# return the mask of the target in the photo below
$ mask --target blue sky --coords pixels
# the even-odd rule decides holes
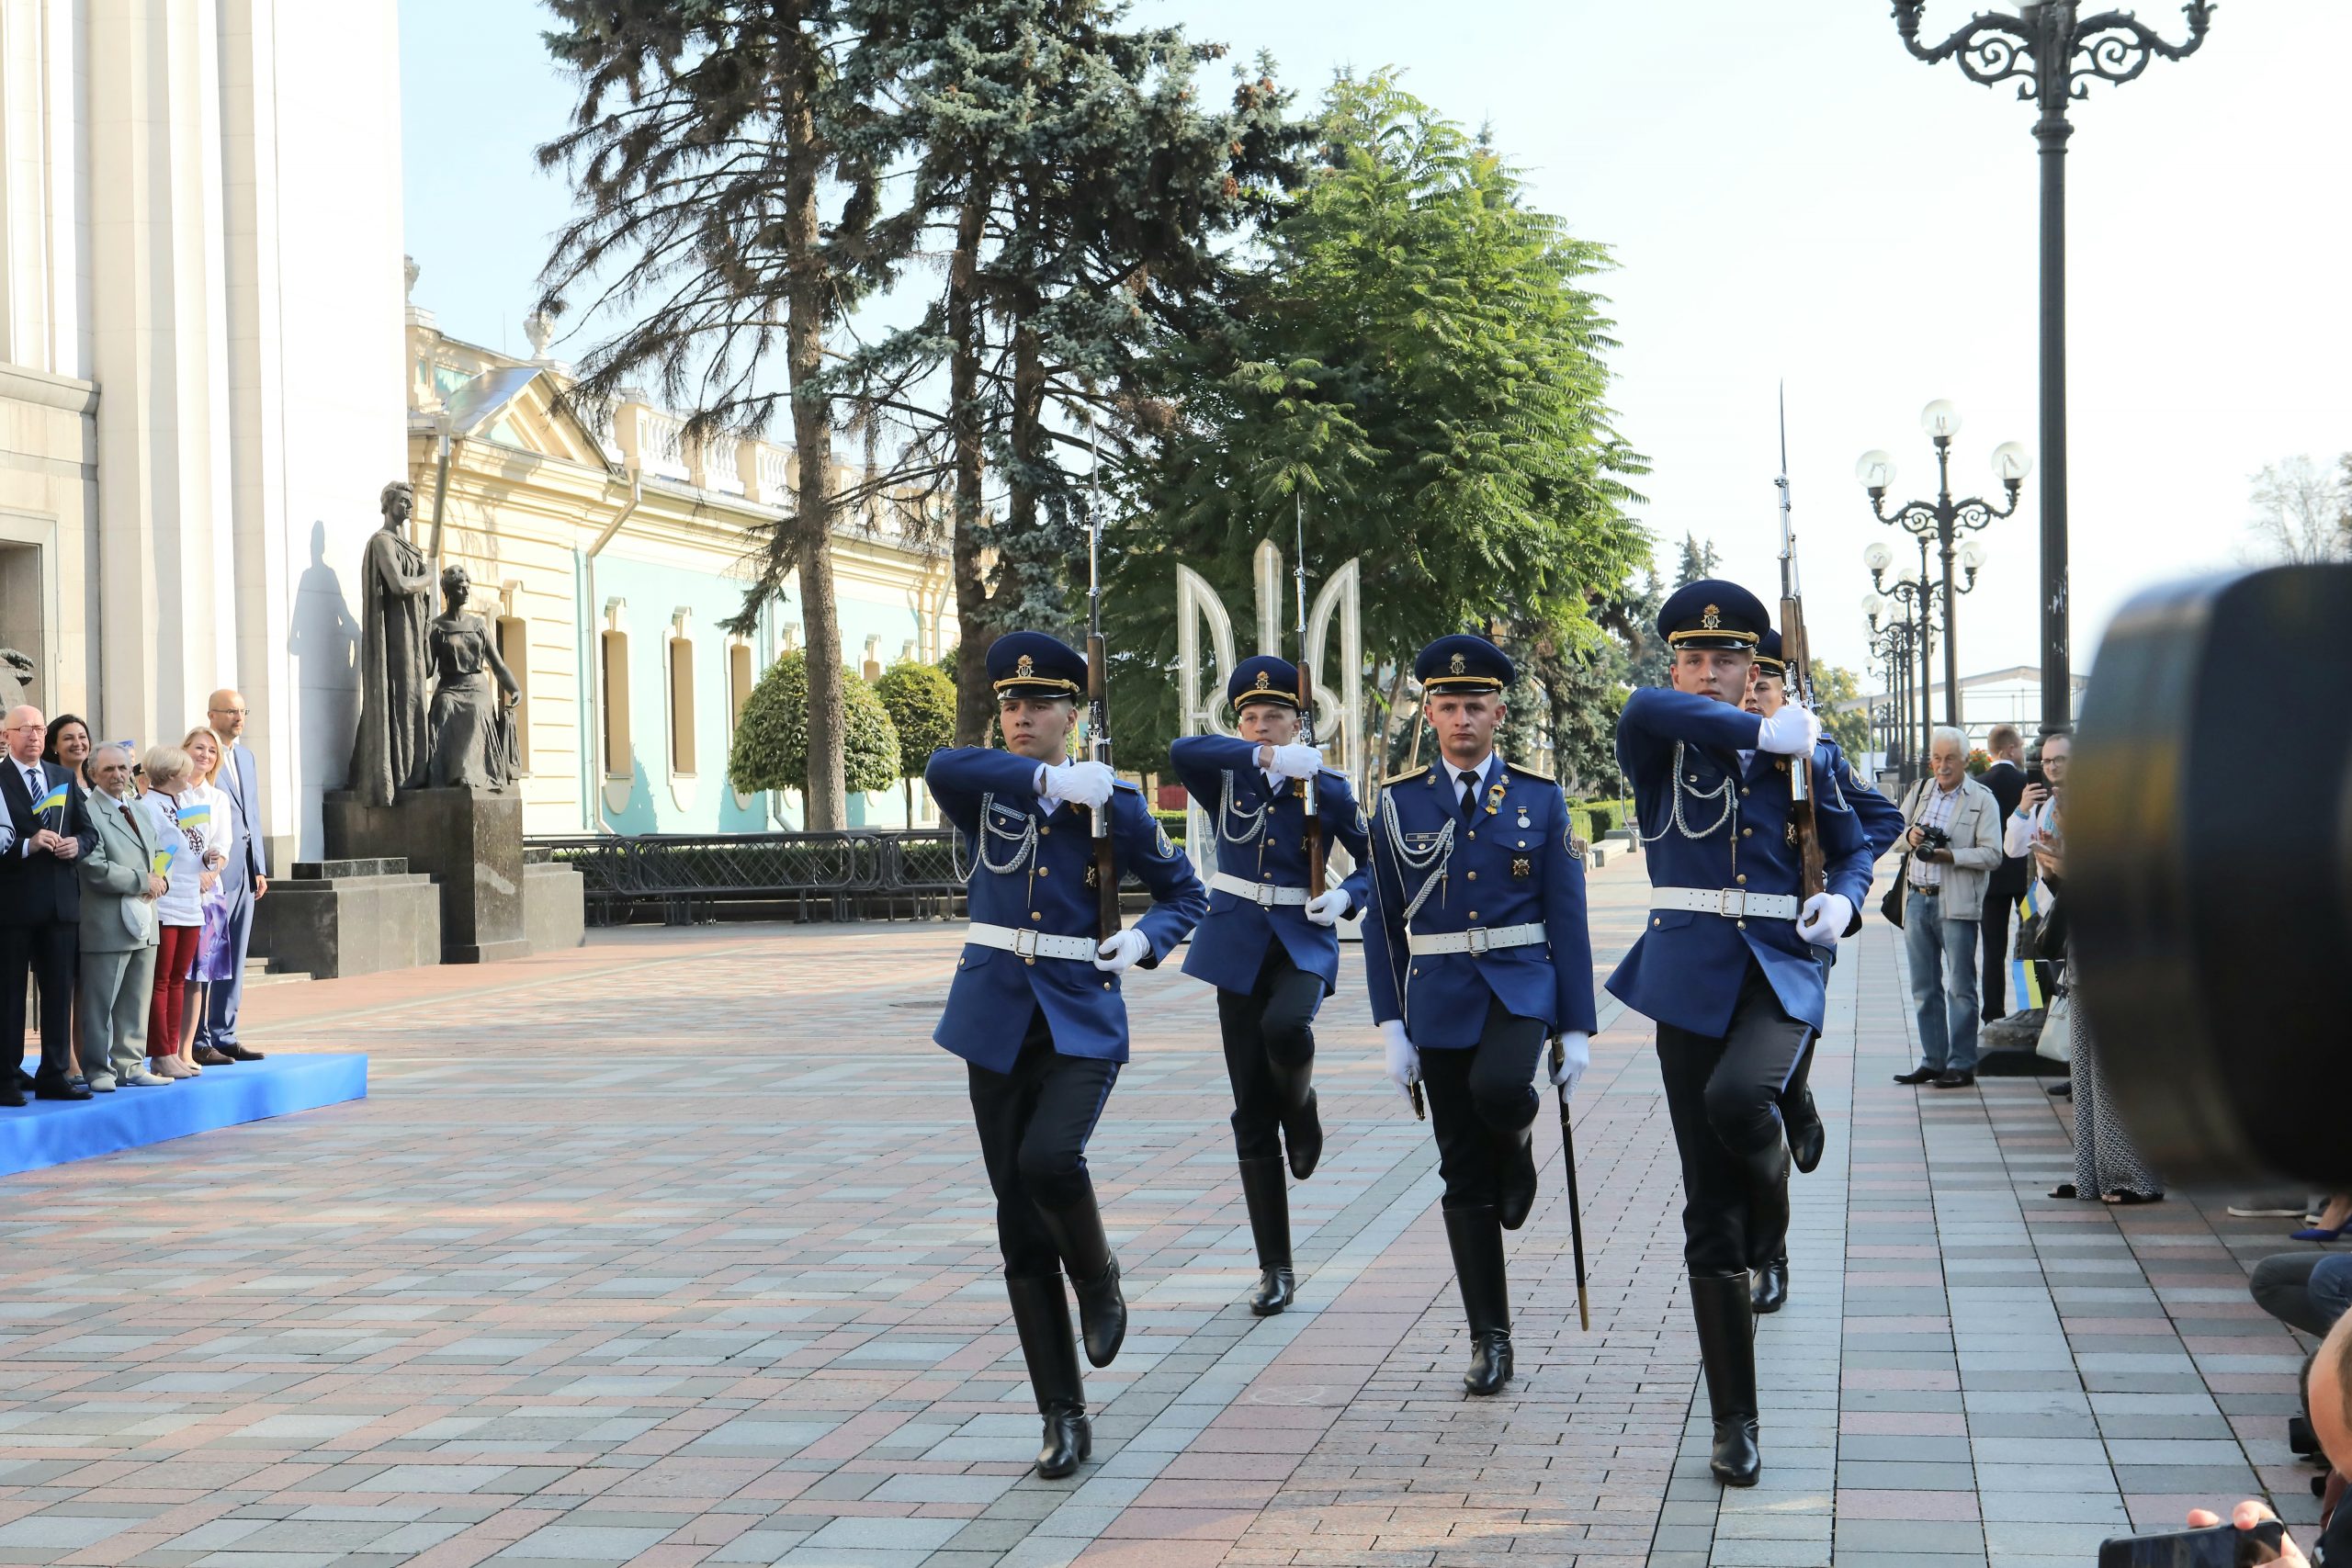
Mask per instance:
[[[1933,480],[1917,411],[1938,396],[1962,406],[1954,481],[1983,486],[1994,445],[2036,441],[2036,162],[2030,106],[1905,55],[1883,0],[1471,0],[1447,7],[1379,0],[1144,0],[1137,14],[1276,61],[1280,79],[1313,94],[1340,68],[1403,67],[1407,87],[1457,119],[1487,124],[1545,207],[1614,251],[1619,425],[1655,463],[1642,513],[1666,556],[1687,530],[1715,540],[1728,573],[1770,591],[1776,574],[1774,387],[1788,381],[1793,492],[1816,650],[1850,666],[1862,659],[1863,547],[1893,534],[1871,521],[1850,470],[1864,448],[1893,451],[1904,497]],[[2235,558],[2253,471],[2285,456],[2352,450],[2352,320],[2343,282],[2352,228],[2343,197],[2352,107],[2337,78],[2352,52],[2352,8],[2336,0],[2245,0],[2220,7],[2204,51],[2078,105],[2069,165],[2075,637],[2080,669],[2113,611],[2134,588]],[[563,127],[573,96],[537,41],[545,13],[527,0],[401,0],[407,248],[424,268],[414,296],[455,335],[518,351],[537,271],[571,201],[530,152]],[[1964,672],[2038,660],[2034,487],[2021,511],[1984,536],[1992,559],[1960,615]],[[1940,38],[1974,6],[1936,0],[1924,31]],[[2178,38],[2177,8],[2154,3],[2143,17]]]

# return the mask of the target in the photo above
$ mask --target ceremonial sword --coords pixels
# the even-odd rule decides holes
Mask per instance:
[[[1570,1208],[1572,1245],[1580,1321],[1584,1332],[1590,1329],[1585,1257],[1579,1196],[1568,1092],[1565,1085],[1556,1086],[1562,1137],[1566,1187]],[[1555,1035],[1551,1043],[1551,1062],[1555,1075],[1565,1063],[1565,1049],[1562,1040]]]

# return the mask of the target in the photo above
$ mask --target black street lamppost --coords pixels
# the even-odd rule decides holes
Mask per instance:
[[[2045,735],[2071,721],[2065,351],[2064,153],[2073,128],[2067,117],[2070,103],[2086,97],[2092,80],[2120,85],[2138,77],[2152,59],[2181,60],[2200,47],[2211,20],[2212,0],[2189,0],[2183,7],[2189,34],[2183,44],[2169,44],[2128,12],[2107,10],[2086,15],[2078,0],[2025,0],[2017,15],[1980,14],[1932,48],[1918,41],[1924,0],[1894,0],[1894,16],[1908,52],[1930,64],[1955,59],[1969,80],[1988,85],[2017,78],[2018,98],[2040,107],[2033,132],[2040,152],[2040,416],[2043,475],[2041,527],[2042,731]]]
[[[1902,649],[1912,690],[1905,709],[1906,723],[1917,722],[1910,739],[1918,760],[1923,761],[1931,748],[1933,679],[1934,617],[1939,604],[1933,584],[1927,575],[1924,543],[1919,574],[1884,582],[1883,574],[1893,562],[1894,551],[1883,543],[1874,543],[1865,550],[1865,563],[1872,571],[1873,592],[1879,595],[1872,618],[1874,627],[1883,615],[1903,630],[1895,635]]]
[[[1863,596],[1862,608],[1871,626],[1871,654],[1883,660],[1888,702],[1882,707],[1879,723],[1883,738],[1881,747],[1905,789],[1912,781],[1914,758],[1909,738],[1912,720],[1912,654],[1917,627],[1907,614],[1902,618],[1890,619],[1894,606],[1889,598],[1874,590]]]
[[[1951,444],[1962,423],[1958,410],[1947,400],[1936,400],[1921,411],[1921,425],[1935,445],[1939,482],[1936,500],[1907,502],[1890,513],[1884,507],[1885,493],[1894,476],[1894,459],[1883,450],[1868,451],[1857,462],[1856,474],[1870,497],[1873,514],[1883,523],[1901,525],[1919,539],[1922,555],[1921,581],[1927,581],[1926,547],[1931,534],[1939,545],[1945,652],[1947,723],[1959,724],[1959,682],[1956,644],[1956,593],[1968,591],[1955,587],[1956,538],[1961,532],[1973,533],[2014,513],[2031,460],[2021,444],[2004,442],[1992,454],[1991,468],[2007,491],[2007,507],[1997,507],[1977,496],[1956,500],[1951,496],[1949,470]],[[1972,560],[1961,560],[1972,589],[1984,556],[1979,547]]]

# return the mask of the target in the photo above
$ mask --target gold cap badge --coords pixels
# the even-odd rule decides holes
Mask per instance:
[[[1720,609],[1716,604],[1710,604],[1705,606],[1701,621],[1702,626],[1710,630],[1718,629],[1721,625]]]
[[[1262,669],[1257,674],[1255,689],[1261,691],[1271,690],[1271,684],[1270,672]]]
[[[1023,677],[1032,676],[1035,672],[1035,665],[1033,657],[1027,654],[1023,654],[1018,659],[1015,669],[1016,674]]]
[[[1466,661],[1464,655],[1458,651],[1452,655],[1450,665],[1450,672],[1458,675],[1464,673],[1466,670]]]

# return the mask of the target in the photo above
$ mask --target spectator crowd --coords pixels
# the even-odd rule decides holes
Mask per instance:
[[[0,720],[0,1107],[23,1107],[28,1091],[41,1100],[85,1101],[99,1094],[164,1087],[211,1068],[262,1059],[235,1038],[254,905],[268,889],[254,759],[242,742],[247,707],[237,691],[212,693],[206,719],[172,744],[96,740],[91,722],[72,714],[47,720],[36,706],[14,706]],[[24,1068],[28,1027],[37,1018],[41,1049],[36,1069]]]

